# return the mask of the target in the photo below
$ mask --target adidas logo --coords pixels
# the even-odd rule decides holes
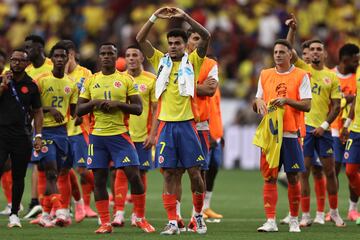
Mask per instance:
[[[265,203],[264,207],[267,208],[271,207],[270,203],[266,202],[268,203]]]
[[[149,161],[147,161],[143,163],[142,166],[150,166]]]
[[[333,153],[333,149],[331,148],[327,150],[326,153],[328,154],[332,154]]]
[[[299,169],[300,168],[298,164],[297,163],[295,164],[290,168],[295,169]]]
[[[84,158],[81,158],[80,161],[79,159],[77,163],[85,163],[85,162]]]
[[[54,92],[54,91],[53,87],[49,87],[46,91],[47,92]]]
[[[125,157],[122,162],[123,163],[129,163],[132,161],[127,157]]]
[[[100,84],[98,83],[94,85],[96,86],[92,87],[95,89],[96,88],[100,88]]]
[[[205,158],[201,155],[200,154],[196,161],[198,162],[199,161],[203,161],[204,159]]]

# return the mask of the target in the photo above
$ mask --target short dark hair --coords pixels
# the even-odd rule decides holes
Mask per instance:
[[[184,41],[186,43],[188,39],[187,33],[182,29],[178,28],[173,28],[175,29],[171,29],[167,34],[167,39],[169,39],[169,37],[181,37]]]
[[[129,45],[126,49],[126,50],[131,49],[137,49],[141,52],[142,52],[140,46],[137,44],[131,44],[133,45]]]
[[[303,50],[310,47],[310,40],[308,40],[304,41],[301,45],[301,49]]]
[[[40,44],[44,47],[45,46],[45,42],[43,38],[41,36],[35,35],[30,35],[26,37],[25,40],[26,41],[30,41],[35,42]]]
[[[2,56],[6,61],[7,56],[6,52],[4,50],[0,49],[0,56]]]
[[[76,51],[76,47],[74,42],[70,40],[66,39],[65,40],[61,40],[57,43],[61,44],[67,48],[69,52],[71,50]]]
[[[117,47],[115,43],[109,42],[104,42],[100,44],[99,48],[102,48],[100,47],[110,45],[116,48],[117,50]]]
[[[69,52],[65,45],[64,45],[59,42],[57,43],[51,48],[50,53],[50,57],[52,57],[55,51],[56,50],[60,49],[61,50],[65,50],[66,54],[68,55]]]
[[[313,40],[309,40],[309,48],[311,44],[315,43],[319,43],[323,45],[324,46],[325,46],[324,42],[319,39],[311,39]]]
[[[283,39],[279,39],[277,40],[276,40],[273,46],[274,47],[279,44],[280,45],[286,46],[289,50],[292,50],[293,49],[291,45],[287,40]]]
[[[345,56],[351,56],[359,54],[359,47],[357,45],[350,43],[346,43],[340,48],[339,53],[339,58],[340,62]]]
[[[27,56],[28,54],[28,52],[23,48],[15,48],[17,49],[13,49],[12,52],[12,53],[17,52],[22,52],[26,54]]]

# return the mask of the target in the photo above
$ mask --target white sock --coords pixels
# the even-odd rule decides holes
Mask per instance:
[[[210,205],[212,196],[212,192],[208,191],[206,191],[204,199],[203,210],[210,208]]]
[[[330,209],[330,215],[335,216],[333,215],[338,215],[339,214],[338,209]]]
[[[181,215],[181,202],[177,201],[176,202],[176,212],[177,216],[181,219],[182,218]]]
[[[170,220],[169,223],[170,224],[175,226],[178,227],[177,222],[176,220]]]
[[[354,202],[349,199],[349,211],[357,211],[357,202]]]
[[[120,215],[124,216],[124,211],[118,210],[116,211],[116,215]]]
[[[303,212],[302,215],[302,217],[310,217],[310,213],[308,212]]]

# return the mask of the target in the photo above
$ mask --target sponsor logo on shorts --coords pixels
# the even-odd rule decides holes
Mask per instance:
[[[333,153],[333,149],[331,148],[327,150],[326,153],[328,154],[332,154]]]
[[[150,166],[149,161],[147,161],[143,163],[142,166],[146,166],[146,167]]]
[[[123,159],[122,163],[130,163],[131,161],[127,156]]]
[[[79,159],[77,163],[85,163],[85,162],[84,158],[80,158],[82,159]]]
[[[48,151],[48,147],[47,146],[43,146],[41,149],[42,154],[43,153],[47,153]]]
[[[92,161],[92,158],[88,157],[87,160],[87,165],[91,165]]]
[[[158,161],[161,165],[164,161],[164,157],[163,156],[159,156],[158,159]]]
[[[295,169],[299,169],[300,168],[298,164],[297,163],[295,164],[290,168]]]
[[[200,161],[204,161],[204,157],[201,155],[199,155],[196,161],[199,162]]]
[[[344,154],[344,159],[348,159],[349,158],[349,154],[350,153],[346,152]]]

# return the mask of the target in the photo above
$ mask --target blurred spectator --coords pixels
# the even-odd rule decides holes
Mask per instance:
[[[185,9],[193,17],[209,29],[212,35],[209,53],[217,57],[222,78],[223,97],[236,97],[244,99],[250,93],[254,91],[260,68],[272,66],[270,47],[276,38],[285,37],[287,28],[284,24],[288,12],[294,12],[299,19],[297,47],[302,41],[312,38],[320,38],[326,43],[329,53],[327,61],[327,66],[331,67],[337,64],[337,52],[339,47],[347,41],[360,45],[360,1],[356,0],[278,0],[274,1],[264,0],[151,0],[147,1],[131,0],[4,0],[0,2],[0,47],[8,53],[14,48],[20,47],[26,35],[33,33],[44,37],[47,41],[46,49],[50,48],[58,39],[65,38],[73,40],[80,50],[80,60],[82,64],[95,72],[98,65],[96,61],[97,49],[100,43],[113,40],[119,47],[119,53],[122,54],[128,45],[132,44],[140,27],[158,7],[165,5],[175,5]],[[165,32],[168,28],[182,25],[177,21],[171,21],[170,25],[165,21],[159,19],[149,37],[156,47],[163,51],[166,44]]]

